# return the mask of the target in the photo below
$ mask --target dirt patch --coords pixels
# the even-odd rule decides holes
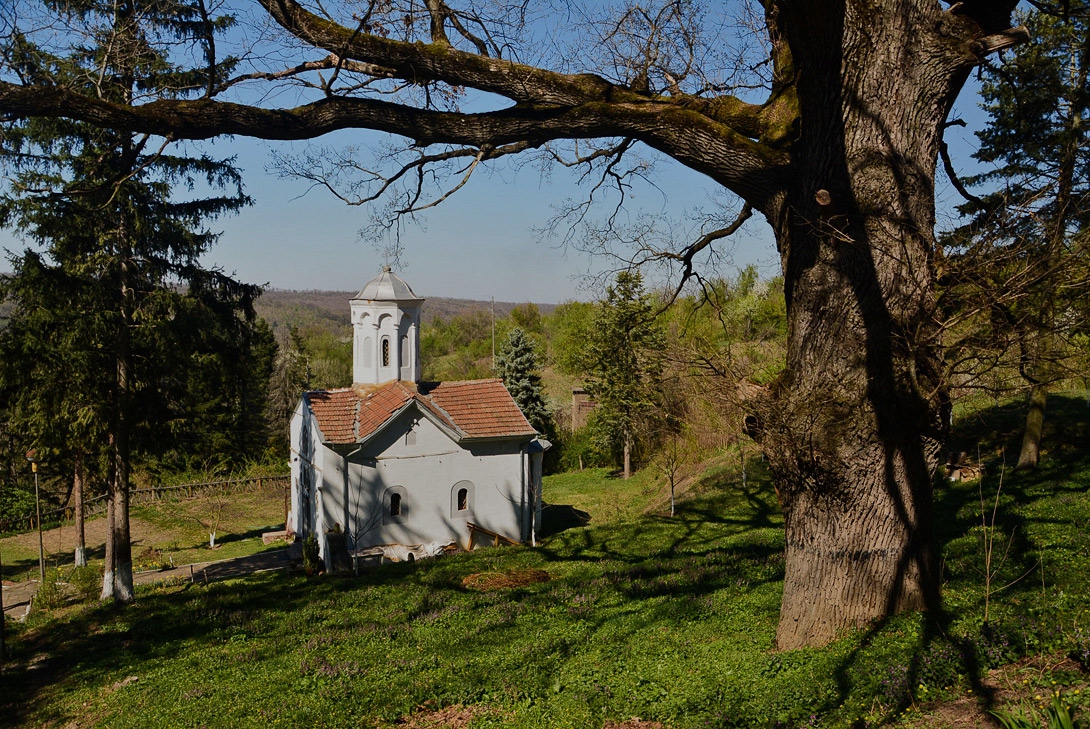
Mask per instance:
[[[463,587],[483,592],[487,592],[510,588],[521,587],[536,583],[547,582],[552,578],[546,571],[535,569],[525,569],[503,572],[495,572],[473,573],[462,580]]]
[[[460,729],[469,725],[474,718],[488,711],[484,707],[472,706],[465,706],[458,704],[435,710],[422,710],[408,717],[404,717],[397,722],[397,726],[407,729]]]
[[[43,545],[48,563],[71,561],[76,539],[76,524],[67,523],[62,526],[43,531]],[[134,555],[139,554],[141,549],[152,545],[166,543],[176,538],[176,533],[156,526],[135,516],[129,520]],[[104,550],[107,528],[107,519],[99,517],[85,522],[85,542],[88,552],[93,554]],[[14,548],[34,555],[36,561],[38,542],[37,532],[28,532],[20,535],[4,538],[3,549]]]
[[[981,681],[983,690],[990,694],[990,700],[970,693],[956,699],[919,705],[919,713],[908,718],[898,726],[926,729],[972,729],[999,725],[988,711],[996,709],[1018,712],[1020,705],[1040,705],[1051,701],[1051,692],[1056,688],[1049,679],[1054,671],[1078,672],[1078,664],[1064,656],[1035,656],[987,672]],[[1073,694],[1076,690],[1085,695],[1090,681],[1063,688],[1064,694]]]

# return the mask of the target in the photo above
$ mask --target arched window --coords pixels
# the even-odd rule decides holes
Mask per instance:
[[[463,480],[454,484],[451,491],[451,518],[467,519],[472,515],[475,489],[474,485],[471,481]]]
[[[383,524],[405,523],[409,515],[410,505],[405,488],[401,486],[394,486],[387,489],[383,496]]]
[[[373,341],[371,337],[365,337],[363,341],[362,351],[363,361],[363,367],[372,367],[372,347]]]
[[[390,341],[388,337],[383,337],[381,344],[381,366],[386,367],[390,366]]]

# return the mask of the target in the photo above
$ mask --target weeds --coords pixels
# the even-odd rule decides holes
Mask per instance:
[[[1056,691],[1052,695],[1051,704],[1044,708],[1043,712],[1032,706],[1024,707],[1016,712],[995,711],[991,712],[1005,729],[1087,729],[1087,723],[1076,718],[1074,709],[1071,704],[1061,696],[1060,692]]]
[[[55,609],[63,604],[65,597],[59,582],[59,570],[52,568],[45,571],[45,578],[39,586],[33,599],[34,606],[39,609],[50,610]]]

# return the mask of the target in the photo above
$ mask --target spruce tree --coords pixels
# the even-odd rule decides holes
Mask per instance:
[[[510,331],[497,357],[497,368],[507,389],[532,427],[540,433],[549,435],[553,428],[551,416],[544,398],[538,361],[533,340],[528,337],[522,328],[516,327]]]
[[[595,419],[612,445],[619,448],[622,453],[625,479],[631,475],[633,451],[641,434],[647,433],[659,400],[659,383],[662,371],[662,356],[665,340],[655,321],[653,303],[643,288],[641,275],[637,272],[621,271],[598,306],[588,349],[589,379],[587,389],[598,404]]]
[[[62,361],[8,378],[17,404],[41,438],[102,453],[109,495],[108,534],[102,596],[125,601],[133,599],[128,497],[134,442],[184,391],[185,350],[175,350],[177,330],[193,310],[214,303],[231,313],[219,320],[252,320],[251,302],[258,291],[218,272],[202,269],[199,259],[217,239],[204,223],[248,204],[238,171],[227,161],[175,151],[165,140],[63,120],[30,120],[5,128],[0,139],[9,184],[0,204],[0,221],[36,242],[44,253],[30,250],[12,262],[16,272],[9,289],[17,305],[12,319],[25,338],[7,342],[28,357],[53,355]],[[11,66],[24,77],[60,87],[84,89],[112,103],[134,106],[154,98],[188,98],[204,93],[229,71],[235,61],[214,59],[213,35],[231,26],[230,17],[210,18],[203,3],[187,0],[78,0],[63,5],[45,0],[44,7],[77,18],[88,34],[64,48],[52,46],[50,36],[10,35],[2,49]],[[83,432],[54,432],[54,424],[74,411],[87,426]],[[178,186],[190,190],[200,184],[210,195],[180,200]],[[57,371],[80,380],[55,388]],[[156,42],[173,38],[173,48]]]
[[[978,134],[979,148],[974,157],[992,168],[968,180],[970,185],[991,190],[962,208],[973,217],[969,223],[946,239],[955,251],[956,287],[950,298],[960,305],[959,313],[982,310],[963,346],[980,359],[1000,361],[1009,349],[1031,394],[1018,468],[1037,466],[1048,389],[1065,374],[1063,363],[1071,351],[1065,340],[1086,325],[1087,269],[1088,253],[1084,238],[1090,211],[1090,136],[1086,121],[1090,110],[1090,3],[1079,0],[1062,17],[1031,9],[1023,18],[1035,42],[1018,46],[983,68],[982,105],[990,119]]]

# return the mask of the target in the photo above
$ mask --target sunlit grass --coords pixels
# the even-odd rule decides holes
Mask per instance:
[[[486,549],[428,562],[386,565],[359,578],[264,575],[227,583],[144,588],[131,608],[87,606],[21,628],[0,691],[0,703],[21,713],[0,715],[0,723],[110,726],[389,726],[408,716],[455,704],[473,707],[471,727],[590,727],[637,716],[673,727],[936,726],[928,707],[980,695],[988,669],[1019,662],[1044,666],[1026,677],[1025,691],[1065,689],[1076,700],[1085,693],[1086,677],[1063,658],[1090,623],[1090,464],[1086,410],[1080,401],[1054,398],[1050,450],[1038,474],[1005,473],[997,528],[1014,537],[1002,580],[1014,584],[992,596],[993,621],[982,625],[980,494],[995,496],[1000,474],[991,463],[983,483],[939,484],[936,491],[937,540],[942,554],[945,615],[901,615],[822,648],[778,653],[773,646],[783,579],[783,530],[777,500],[758,458],[750,460],[745,487],[729,456],[685,492],[672,519],[653,506],[661,497],[661,479],[648,471],[626,482],[598,469],[549,478],[545,484],[546,515],[541,546]],[[551,579],[483,593],[462,585],[472,573],[545,570]],[[961,427],[960,439],[1003,440],[995,431]],[[1005,410],[983,416],[1004,420]]]

